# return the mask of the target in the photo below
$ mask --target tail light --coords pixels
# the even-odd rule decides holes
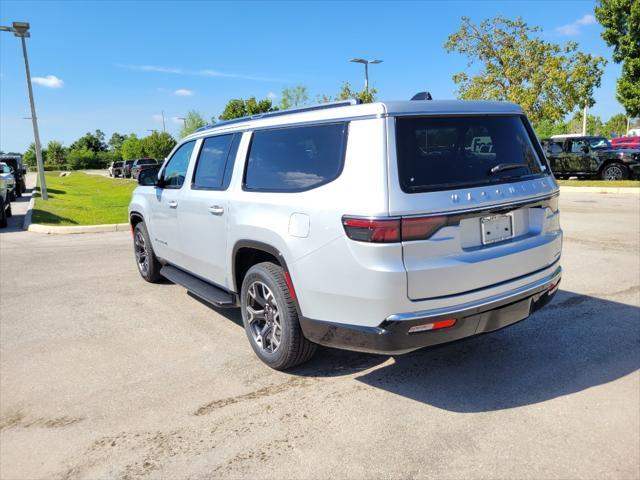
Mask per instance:
[[[388,218],[362,218],[343,216],[343,224],[346,234],[350,239],[363,242],[378,243],[394,243],[403,241],[420,240],[427,239],[435,233],[439,229],[447,224],[447,216]]]

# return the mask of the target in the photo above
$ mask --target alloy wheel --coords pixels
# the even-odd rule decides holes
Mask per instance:
[[[146,243],[144,237],[139,230],[135,232],[134,243],[134,249],[138,267],[140,271],[143,275],[147,275],[149,268],[149,257]]]
[[[623,173],[622,169],[618,166],[617,165],[613,165],[608,167],[607,168],[604,175],[606,180],[622,180],[623,178]]]
[[[280,312],[275,298],[272,292],[266,284],[260,281],[254,281],[247,290],[246,303],[247,322],[252,336],[257,345],[266,352],[273,353],[278,350],[282,340],[282,327],[280,319]]]

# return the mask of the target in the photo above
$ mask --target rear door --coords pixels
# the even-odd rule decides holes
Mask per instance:
[[[180,241],[184,254],[184,267],[192,273],[218,285],[226,285],[227,220],[230,207],[227,192],[241,135],[232,133],[208,137],[203,140],[197,156],[190,183],[185,189],[182,196],[178,215]]]
[[[458,295],[492,286],[527,275],[552,265],[560,257],[561,235],[558,222],[556,185],[528,124],[521,116],[472,115],[452,117],[400,117],[389,123],[390,215],[402,217],[403,258],[407,274],[409,299],[422,300]]]

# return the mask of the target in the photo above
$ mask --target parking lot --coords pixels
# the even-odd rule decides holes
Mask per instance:
[[[237,310],[216,311],[170,283],[151,285],[141,281],[135,267],[129,233],[47,236],[18,230],[25,203],[16,204],[12,227],[0,233],[0,476],[4,479],[49,478],[394,478],[599,478],[636,479],[640,477],[640,196],[632,194],[566,193],[560,198],[564,231],[563,282],[554,302],[531,318],[505,330],[455,344],[394,357],[322,349],[311,363],[284,374],[268,369],[251,352]]]

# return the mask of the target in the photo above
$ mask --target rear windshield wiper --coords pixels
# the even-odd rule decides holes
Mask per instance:
[[[503,163],[496,165],[490,169],[489,174],[492,175],[499,172],[507,170],[515,169],[520,168],[525,168],[529,169],[529,168],[526,164],[518,163]]]

